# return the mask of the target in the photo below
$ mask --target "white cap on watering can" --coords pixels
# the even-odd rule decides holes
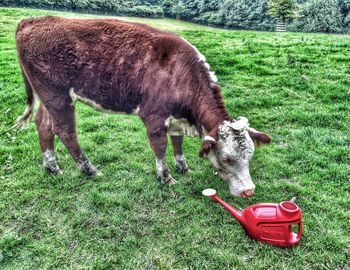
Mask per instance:
[[[208,188],[210,189],[206,189],[202,191],[202,194],[205,196],[212,196],[216,194],[216,190],[214,189]]]

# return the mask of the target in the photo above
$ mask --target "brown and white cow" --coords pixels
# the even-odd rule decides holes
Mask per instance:
[[[142,24],[125,22],[112,19],[69,19],[50,16],[23,20],[19,23],[16,35],[18,54],[27,94],[27,109],[16,125],[19,126],[27,122],[33,113],[33,105],[36,98],[41,103],[35,119],[43,155],[43,165],[50,172],[56,174],[62,173],[56,161],[54,151],[54,136],[57,135],[65,145],[81,170],[89,176],[100,175],[99,171],[91,164],[81,149],[77,139],[74,104],[78,100],[94,107],[99,110],[117,113],[137,114],[144,121],[151,146],[156,156],[156,166],[157,174],[162,183],[171,184],[176,182],[169,173],[164,159],[168,132],[173,145],[176,168],[184,174],[189,170],[182,152],[183,135],[198,135],[204,140],[198,155],[202,157],[207,156],[222,178],[228,182],[230,191],[235,196],[247,197],[252,195],[255,187],[249,172],[249,164],[254,152],[254,144],[269,143],[271,140],[269,136],[248,127],[248,120],[244,117],[233,120],[229,115],[224,105],[217,79],[201,53],[184,39],[172,33],[164,32]]]

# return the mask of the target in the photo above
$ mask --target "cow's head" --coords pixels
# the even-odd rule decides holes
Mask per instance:
[[[217,134],[217,138],[206,136],[199,153],[202,157],[207,155],[210,161],[217,170],[221,178],[228,182],[230,193],[238,197],[249,197],[253,195],[255,187],[250,175],[249,168],[249,163],[253,156],[255,148],[254,146],[271,142],[271,138],[265,134],[249,128],[248,118],[241,117],[234,121],[225,121],[218,127]]]

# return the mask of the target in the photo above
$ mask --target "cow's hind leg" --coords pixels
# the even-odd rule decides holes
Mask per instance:
[[[50,114],[42,104],[41,104],[35,118],[35,121],[37,128],[42,153],[43,157],[43,165],[45,169],[49,172],[53,174],[62,174],[62,172],[57,164],[54,151],[54,137],[52,120]]]
[[[186,159],[184,158],[182,150],[183,136],[170,136],[171,138],[172,143],[173,147],[174,157],[176,170],[181,173],[187,173],[189,170],[189,168],[186,162]]]
[[[84,154],[79,144],[76,131],[76,127],[74,107],[71,103],[73,102],[70,97],[60,96],[62,97],[56,97],[55,103],[48,103],[47,107],[52,117],[53,125],[53,130],[64,144],[82,172],[91,177],[101,175],[101,174],[90,162]]]
[[[165,119],[155,116],[151,116],[146,119],[143,119],[145,123],[147,130],[147,134],[152,148],[156,156],[156,165],[157,175],[160,179],[163,184],[171,185],[176,183],[176,180],[172,178],[169,172],[165,159],[166,150],[167,142],[167,130],[165,126]]]

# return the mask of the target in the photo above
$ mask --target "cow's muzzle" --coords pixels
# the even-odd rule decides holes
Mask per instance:
[[[242,192],[238,197],[243,198],[245,198],[253,196],[255,189],[256,188],[251,188],[253,189],[248,189]]]

